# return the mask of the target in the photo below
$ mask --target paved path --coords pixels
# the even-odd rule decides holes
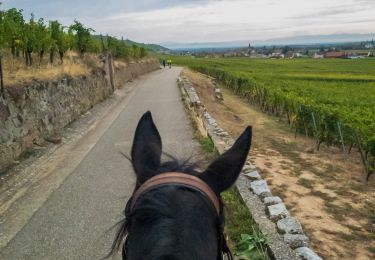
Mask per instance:
[[[122,218],[121,212],[132,191],[135,180],[130,164],[119,152],[129,153],[135,128],[141,114],[150,109],[163,140],[164,150],[177,156],[189,156],[197,150],[197,143],[192,141],[193,133],[182,104],[176,80],[180,72],[179,68],[160,70],[152,73],[139,80],[126,106],[90,151],[58,189],[51,194],[48,199],[35,213],[25,225],[1,252],[0,259],[101,259],[107,252],[113,238],[113,231],[106,231]]]

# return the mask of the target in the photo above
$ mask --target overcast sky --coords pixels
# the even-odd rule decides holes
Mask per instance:
[[[152,43],[175,42],[217,42],[243,40],[250,41],[304,35],[338,34],[347,33],[375,33],[375,0],[65,0],[61,1],[45,0],[0,0],[3,4],[2,8],[16,7],[24,10],[24,14],[34,13],[38,17],[42,17],[48,20],[56,19],[65,24],[70,24],[75,19],[94,29],[99,33],[128,38],[136,41]]]

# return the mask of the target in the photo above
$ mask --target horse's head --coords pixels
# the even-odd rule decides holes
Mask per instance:
[[[232,147],[211,164],[202,173],[196,172],[194,165],[187,163],[179,163],[174,159],[166,163],[161,163],[162,147],[162,142],[158,131],[152,119],[151,113],[147,112],[141,117],[136,130],[131,153],[132,163],[137,179],[135,190],[125,209],[125,220],[115,240],[113,249],[118,249],[126,236],[126,240],[123,246],[123,258],[130,260],[137,259],[175,259],[183,260],[187,259],[206,260],[222,259],[222,252],[229,254],[222,234],[224,221],[223,208],[219,194],[234,184],[246,160],[251,142],[251,128],[248,126]],[[178,180],[171,181],[168,173],[175,172]],[[159,179],[168,179],[161,183]],[[159,185],[151,184],[159,181]]]

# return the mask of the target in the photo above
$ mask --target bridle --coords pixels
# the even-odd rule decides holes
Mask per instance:
[[[144,182],[139,188],[135,190],[132,196],[129,200],[126,206],[125,211],[126,222],[128,223],[125,227],[126,237],[122,253],[123,259],[126,259],[127,248],[129,219],[128,218],[134,209],[140,197],[150,191],[166,186],[172,186],[183,187],[198,192],[203,195],[210,204],[215,212],[217,219],[217,227],[218,235],[217,233],[218,245],[218,256],[217,260],[222,260],[226,254],[228,260],[234,260],[226,241],[224,231],[224,214],[222,204],[220,199],[210,187],[201,179],[195,176],[183,173],[173,172],[160,174],[153,177]]]

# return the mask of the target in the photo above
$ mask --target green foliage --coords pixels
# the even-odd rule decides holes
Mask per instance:
[[[86,28],[83,24],[75,20],[73,26],[72,24],[69,28],[69,32],[73,33],[75,35],[74,40],[74,45],[75,47],[80,53],[82,55],[87,52],[90,46],[91,44],[92,46],[91,39],[91,32],[94,32],[94,30],[90,28]]]
[[[140,47],[140,57],[142,58],[146,56],[147,56],[147,51],[144,47]]]
[[[212,138],[206,137],[204,138],[200,138],[199,143],[200,141],[201,148],[206,152],[211,153],[215,152],[215,149],[214,144],[211,139]]]
[[[115,58],[120,58],[129,59],[130,57],[134,57],[131,52],[131,47],[126,44],[125,44],[123,40],[119,40],[113,37],[108,36],[106,37],[107,41],[107,46],[108,50],[112,53]]]
[[[354,143],[365,150],[368,171],[374,165],[375,155],[374,141],[375,137],[375,59],[350,60],[346,59],[324,59],[320,60],[310,59],[276,60],[240,58],[223,58],[213,59],[176,56],[174,60],[177,64],[186,65],[193,69],[216,78],[239,95],[243,96],[253,103],[259,105],[262,110],[280,116],[287,117],[291,127],[297,131],[317,138],[318,143],[341,145],[338,126],[340,125],[346,146]]]
[[[65,27],[57,21],[49,21],[47,26],[43,18],[36,20],[33,13],[29,21],[25,22],[22,11],[14,8],[7,10],[0,10],[0,51],[6,51],[10,50],[14,57],[18,57],[22,52],[25,56],[27,65],[31,65],[32,61],[32,54],[36,52],[39,56],[39,62],[41,62],[45,53],[49,51],[52,64],[56,51],[60,56],[62,62],[64,53],[69,50],[76,50],[82,55],[88,52],[95,53],[109,51],[117,58],[122,58],[126,59],[133,58],[137,59],[147,56],[146,45],[133,43],[130,45],[128,40],[124,41],[123,39],[119,40],[113,37],[107,36],[106,39],[91,35],[94,30],[85,26],[76,20],[70,27]]]
[[[16,56],[18,49],[19,49],[25,46],[23,41],[24,26],[25,22],[22,14],[22,10],[18,10],[13,8],[6,11],[2,11],[2,21],[3,33],[4,31],[2,42],[0,44],[3,48],[6,47],[11,49],[13,56]]]
[[[5,27],[4,23],[5,19],[4,14],[5,16],[4,11],[0,10],[0,50],[5,47]],[[1,2],[0,5],[1,7]]]
[[[128,46],[136,45],[140,47],[143,47],[146,51],[146,52],[150,51],[151,52],[157,52],[168,51],[168,49],[162,46],[154,44],[149,44],[139,43],[132,41],[128,39],[124,40],[123,40],[125,44],[130,45]]]
[[[239,256],[239,259],[251,259],[257,260],[270,259],[267,255],[266,248],[267,241],[265,236],[258,230],[257,225],[253,220],[248,209],[242,200],[238,192],[234,187],[221,194],[225,204],[226,220],[226,227],[225,231],[228,235],[231,241],[235,244],[234,249],[235,256]]]
[[[44,19],[40,18],[37,23],[36,26],[34,34],[35,34],[35,38],[37,39],[35,46],[35,51],[39,52],[40,58],[44,58],[42,57],[45,51],[49,49],[52,43],[52,41],[51,36],[47,27],[44,22]]]
[[[238,260],[249,260],[264,259],[264,255],[261,253],[259,253],[258,249],[265,246],[267,242],[266,237],[263,235],[259,235],[241,234],[241,239],[239,243],[238,243],[236,247],[236,251],[235,255],[236,255]]]

